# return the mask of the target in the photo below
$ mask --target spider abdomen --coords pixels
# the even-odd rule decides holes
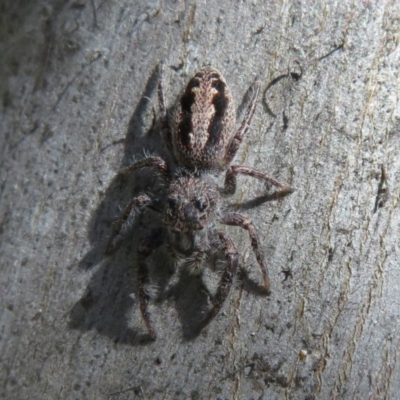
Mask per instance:
[[[222,74],[216,68],[204,67],[195,74],[186,87],[185,91],[181,98],[175,113],[175,126],[173,132],[172,142],[174,153],[179,163],[186,168],[207,170],[224,168],[224,159],[227,146],[230,141],[235,123],[235,107],[231,93]]]

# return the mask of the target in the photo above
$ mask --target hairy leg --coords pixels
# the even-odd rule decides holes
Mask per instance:
[[[243,140],[249,129],[251,121],[253,117],[256,107],[258,97],[260,91],[260,87],[257,82],[254,87],[253,93],[246,110],[245,115],[239,128],[233,138],[227,149],[224,160],[224,165],[226,166],[230,164],[237,152]]]
[[[123,228],[132,212],[132,210],[141,212],[145,207],[150,207],[153,202],[151,198],[147,194],[142,194],[132,199],[130,203],[126,207],[120,217],[114,224],[113,232],[108,243],[106,247],[105,253],[109,254],[115,250],[117,246],[117,238],[123,230]]]
[[[158,157],[148,157],[141,160],[135,162],[130,166],[124,169],[119,172],[120,175],[127,175],[136,171],[144,168],[153,167],[157,168],[160,172],[164,174],[168,174],[168,167],[166,163],[162,158]]]
[[[227,261],[227,265],[222,275],[219,285],[215,294],[211,300],[213,305],[207,316],[201,322],[198,327],[199,331],[205,327],[218,313],[222,307],[229,293],[234,277],[235,277],[238,265],[238,254],[234,245],[230,237],[226,234],[222,232],[218,232],[218,236],[222,245],[225,257]]]
[[[148,268],[146,264],[146,259],[154,250],[162,245],[164,241],[164,232],[163,228],[159,228],[152,231],[142,242],[139,247],[138,254],[138,272],[139,294],[140,308],[142,316],[150,336],[154,339],[156,338],[156,334],[152,326],[150,314],[148,310],[148,304],[151,297],[151,293],[149,293],[149,285],[150,283],[148,275]]]
[[[265,290],[269,293],[270,287],[270,282],[268,274],[268,269],[266,263],[264,254],[260,246],[257,234],[254,226],[250,218],[246,217],[241,214],[237,213],[229,213],[222,218],[221,223],[232,226],[238,226],[248,231],[251,242],[252,247],[259,265],[261,269],[263,276],[263,281]]]
[[[261,180],[267,183],[274,185],[280,189],[276,194],[279,198],[289,194],[294,190],[285,185],[278,182],[264,173],[249,167],[243,166],[232,166],[228,168],[226,173],[224,186],[221,190],[222,195],[232,195],[236,192],[237,179],[237,175],[245,175],[253,177]]]
[[[199,250],[194,251],[193,255],[188,259],[186,259],[186,263],[187,263],[192,273],[197,274],[201,271],[201,267],[203,263],[205,255],[205,251],[203,249],[199,249]]]
[[[129,204],[127,205],[118,221],[115,223],[113,232],[109,241],[106,247],[105,253],[108,254],[115,250],[117,246],[117,237],[121,232],[133,209],[141,210],[145,207],[157,208],[153,207],[154,201],[147,195],[143,194],[133,198]],[[154,167],[158,169],[164,176],[168,176],[169,171],[166,163],[161,157],[148,157],[133,163],[131,166],[124,169],[119,172],[120,175],[127,175],[143,168]]]

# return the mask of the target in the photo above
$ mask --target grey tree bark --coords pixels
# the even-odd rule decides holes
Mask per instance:
[[[185,1],[73,1],[1,2],[1,56],[1,290],[1,398],[8,399],[314,399],[396,399],[400,390],[399,190],[400,162],[398,155],[400,135],[399,78],[400,2],[391,1],[267,2]],[[223,71],[238,104],[243,106],[246,92],[258,76],[263,92],[250,132],[234,162],[256,167],[297,189],[291,196],[245,210],[256,224],[270,270],[272,294],[263,297],[253,283],[262,279],[246,233],[230,228],[249,278],[236,284],[221,312],[200,336],[189,335],[207,300],[206,290],[214,292],[217,279],[212,270],[197,278],[183,272],[174,280],[168,263],[157,255],[152,262],[152,275],[162,294],[150,305],[158,340],[147,342],[136,298],[135,249],[144,230],[156,222],[150,212],[137,220],[116,253],[105,258],[104,249],[113,221],[132,196],[155,187],[153,174],[138,174],[123,182],[116,176],[119,169],[146,152],[165,155],[156,120],[157,64],[164,59],[168,106],[172,107],[190,75],[207,63]],[[244,204],[265,190],[257,181],[242,178],[234,202]]]

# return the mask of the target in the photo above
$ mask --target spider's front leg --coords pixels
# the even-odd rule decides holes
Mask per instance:
[[[133,164],[119,172],[119,175],[127,175],[141,169],[151,167],[157,168],[164,176],[169,174],[169,171],[167,163],[160,157],[148,157],[141,160],[134,162]]]
[[[148,275],[148,269],[146,264],[146,260],[156,248],[160,247],[164,242],[164,232],[163,228],[159,228],[153,230],[142,242],[139,246],[138,253],[138,274],[139,292],[140,310],[148,331],[152,339],[156,339],[156,334],[151,324],[150,314],[148,311],[148,304],[151,297],[150,281]]]
[[[106,247],[105,254],[109,254],[113,252],[117,248],[118,242],[118,237],[124,229],[123,229],[127,221],[133,210],[141,213],[143,209],[147,207],[152,207],[153,201],[147,194],[142,194],[132,199],[130,203],[127,205],[119,219],[114,223],[113,232]]]
[[[293,192],[293,189],[285,185],[280,183],[266,174],[262,172],[255,169],[244,166],[232,166],[228,168],[226,173],[224,187],[220,190],[223,195],[229,196],[234,194],[236,190],[237,180],[237,175],[245,175],[253,177],[261,180],[268,184],[272,184],[280,189],[279,191],[275,193],[274,197],[279,198],[283,197]]]
[[[266,263],[264,254],[260,246],[257,234],[254,226],[250,218],[246,217],[241,214],[237,213],[229,213],[222,218],[221,223],[227,225],[234,226],[238,226],[248,231],[254,253],[255,253],[257,261],[261,269],[263,276],[264,288],[269,294],[270,286],[270,282],[268,274],[268,269]]]
[[[278,182],[266,174],[251,168],[240,166],[232,166],[227,169],[224,188],[220,189],[223,195],[234,195],[236,188],[236,178],[239,174],[251,176],[262,180],[279,188],[281,190],[274,195],[279,198],[292,192],[291,188]],[[259,83],[257,82],[254,87],[253,93],[248,105],[242,122],[227,148],[224,159],[224,166],[230,165],[238,150],[244,138],[247,134],[249,130],[251,121],[254,115],[258,98],[259,97],[260,87]]]
[[[122,231],[127,221],[133,210],[141,211],[145,208],[148,207],[158,211],[154,201],[150,197],[145,194],[142,194],[132,199],[130,203],[125,208],[121,216],[114,225],[113,232],[106,247],[105,253],[108,254],[114,251],[117,247],[118,237]],[[169,170],[165,161],[159,157],[148,157],[134,163],[130,166],[120,171],[118,175],[127,175],[141,169],[151,167],[155,167],[165,176],[169,176]]]
[[[213,306],[206,317],[201,322],[198,327],[199,331],[205,327],[218,313],[222,307],[229,293],[233,280],[236,275],[238,264],[238,253],[230,237],[226,234],[219,231],[218,236],[223,248],[224,254],[227,261],[227,265],[222,275],[219,285],[215,294],[211,300]]]
[[[253,93],[246,110],[245,115],[239,128],[235,134],[227,148],[224,160],[224,165],[226,166],[230,164],[235,156],[245,136],[249,130],[251,121],[254,115],[256,108],[257,101],[260,91],[260,87],[257,82],[254,87]]]

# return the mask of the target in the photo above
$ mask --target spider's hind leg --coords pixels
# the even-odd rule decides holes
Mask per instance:
[[[152,296],[150,282],[148,274],[148,268],[146,264],[146,260],[156,248],[160,247],[164,242],[164,232],[163,228],[157,228],[152,231],[142,242],[139,247],[138,254],[138,271],[139,293],[140,308],[142,316],[150,336],[154,339],[157,337],[151,323],[151,317],[148,308],[149,301]]]
[[[221,223],[232,226],[238,226],[247,231],[249,235],[252,247],[258,263],[262,272],[263,278],[263,287],[268,294],[270,290],[270,282],[267,265],[265,260],[265,256],[261,248],[256,230],[250,218],[246,217],[239,213],[229,213],[222,218]]]
[[[198,332],[210,323],[212,319],[216,316],[222,307],[228,295],[237,271],[238,263],[238,253],[230,237],[226,233],[220,232],[218,234],[227,263],[226,267],[223,273],[216,292],[211,301],[213,306],[206,317],[202,320],[198,326]]]

